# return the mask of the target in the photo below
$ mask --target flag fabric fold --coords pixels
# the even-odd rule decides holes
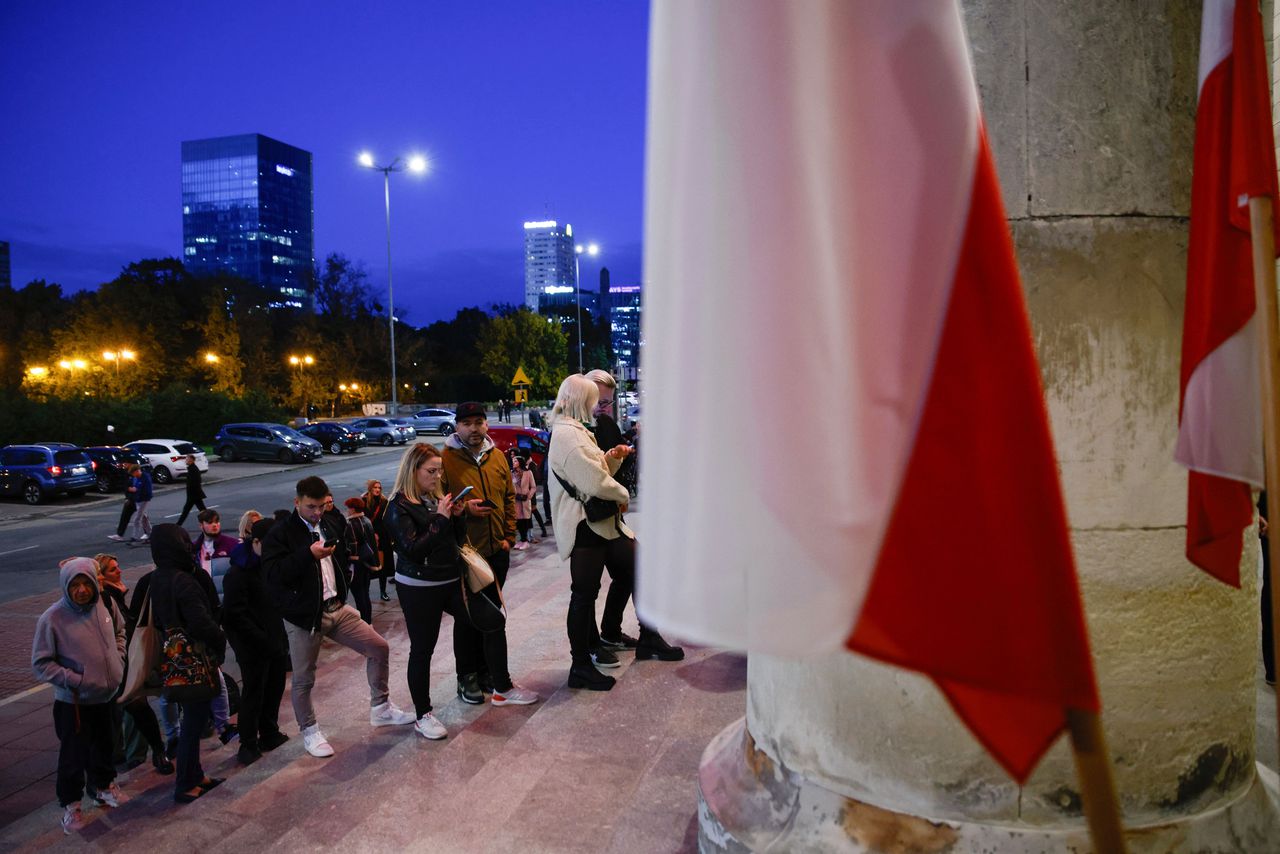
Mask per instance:
[[[1206,0],[1203,9],[1186,297],[1180,379],[1179,433],[1174,458],[1189,469],[1186,554],[1190,561],[1222,581],[1238,587],[1244,528],[1252,522],[1250,486],[1264,486],[1259,340],[1253,277],[1248,198],[1261,196],[1277,198],[1276,164],[1261,20],[1256,3],[1227,0]]]
[[[1064,725],[1067,706],[1096,712],[1098,701],[1045,409],[1012,247],[984,132],[958,5],[930,0],[802,3],[661,0],[652,9],[646,203],[645,448],[642,460],[648,535],[640,551],[637,605],[645,619],[687,639],[795,657],[851,649],[931,675],[969,727],[1011,774],[1022,780]]]

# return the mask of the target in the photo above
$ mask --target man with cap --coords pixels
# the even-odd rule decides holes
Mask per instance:
[[[476,402],[464,402],[457,407],[455,415],[456,430],[444,443],[441,489],[452,496],[469,485],[474,488],[467,503],[467,535],[469,544],[489,562],[500,587],[505,584],[510,565],[510,551],[516,540],[515,497],[509,465],[505,456],[488,437],[487,413],[483,405]],[[492,682],[487,672],[459,676],[457,693],[466,703],[483,704],[485,693],[492,693]],[[473,660],[483,661],[481,633],[464,622],[454,620],[454,651],[471,649]]]

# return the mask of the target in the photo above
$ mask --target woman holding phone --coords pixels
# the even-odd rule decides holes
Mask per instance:
[[[416,443],[407,449],[401,461],[386,518],[396,553],[395,580],[410,642],[407,677],[418,720],[414,727],[421,736],[433,740],[446,738],[447,729],[433,716],[429,688],[431,658],[438,636],[442,615],[447,612],[457,621],[466,621],[483,635],[483,659],[494,679],[493,705],[527,705],[538,701],[538,694],[515,685],[508,674],[505,616],[491,597],[466,590],[460,548],[467,534],[463,514],[466,498],[461,492],[457,498],[439,493],[444,464],[439,451],[427,443]],[[458,651],[459,674],[479,671],[481,662],[468,660],[466,651]]]

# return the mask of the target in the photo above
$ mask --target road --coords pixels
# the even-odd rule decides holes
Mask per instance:
[[[119,492],[103,498],[66,499],[32,508],[15,501],[0,502],[0,603],[56,589],[58,564],[64,557],[108,552],[118,556],[127,581],[152,562],[149,548],[110,541],[107,536],[115,531],[123,499]],[[233,536],[240,515],[249,508],[268,515],[277,508],[292,508],[296,480],[315,474],[325,478],[339,504],[348,497],[363,493],[368,478],[379,478],[389,494],[403,448],[370,448],[335,458],[326,456],[313,463],[288,466],[253,462],[227,463],[213,460],[204,481],[207,506],[219,509],[225,530]],[[148,511],[152,524],[176,521],[186,497],[182,482],[157,489]],[[185,524],[189,531],[199,533],[194,511]],[[443,438],[423,436],[419,440],[441,446]]]

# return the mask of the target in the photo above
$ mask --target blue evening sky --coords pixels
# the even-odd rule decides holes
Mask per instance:
[[[549,219],[572,222],[576,236],[601,243],[602,256],[582,265],[583,284],[593,286],[603,263],[616,283],[640,281],[647,5],[643,0],[505,0],[392,2],[131,0],[126,3],[44,1],[0,3],[0,240],[10,240],[14,286],[40,277],[75,291],[112,279],[131,260],[181,255],[180,141],[258,131],[313,153],[316,259],[341,251],[365,266],[376,292],[385,294],[386,252],[381,175],[358,168],[355,157],[365,147],[382,159],[421,151],[432,160],[429,176],[392,175],[393,266],[397,306],[415,326],[449,316],[463,306],[523,300],[523,221]]]

